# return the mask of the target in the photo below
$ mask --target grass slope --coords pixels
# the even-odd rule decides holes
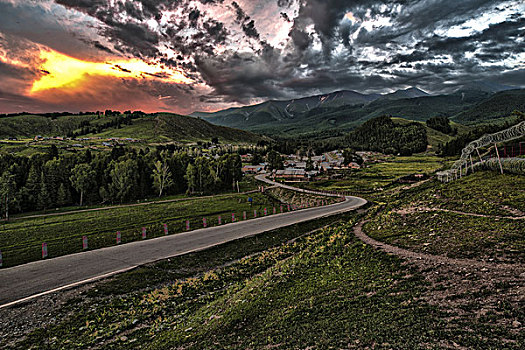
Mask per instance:
[[[379,197],[380,198],[383,192],[388,192],[403,185],[396,182],[397,179],[403,176],[419,173],[431,175],[444,166],[446,162],[443,158],[425,155],[416,155],[408,157],[392,156],[386,157],[384,162],[371,164],[367,167],[355,172],[348,172],[342,180],[330,180],[316,181],[305,184],[304,186],[313,189],[336,191],[345,191],[365,198],[369,200],[374,200]]]
[[[149,115],[133,120],[131,125],[122,125],[121,128],[110,127],[97,134],[91,134],[87,136],[98,136],[106,138],[112,137],[141,139],[150,142],[164,142],[177,141],[181,142],[208,141],[213,137],[218,137],[220,141],[235,143],[256,143],[264,138],[258,135],[249,132],[211,124],[203,119],[167,113]],[[0,118],[0,138],[16,137],[21,138],[32,138],[37,135],[48,136],[64,136],[69,133],[78,132],[81,128],[81,122],[88,122],[92,126],[102,125],[110,121],[121,117],[115,116],[109,117],[92,115],[80,116],[62,116],[52,119],[48,117],[35,115],[23,115],[25,116],[6,117]]]
[[[525,177],[518,175],[501,175],[495,172],[482,171],[465,177],[459,180],[445,184],[434,181],[392,196],[383,196],[382,200],[388,203],[382,212],[374,217],[365,228],[372,237],[413,250],[462,258],[490,259],[513,263],[525,263],[525,220],[513,220],[505,217],[525,217]],[[462,213],[485,215],[489,217],[481,217]],[[447,210],[456,212],[444,212],[439,210]]]
[[[63,136],[69,132],[77,130],[80,126],[82,122],[89,121],[96,119],[96,115],[76,116],[64,116],[53,119],[44,116],[36,115],[21,115],[23,116],[4,117],[0,118],[0,138],[4,139],[9,137],[26,138],[33,138],[37,135],[48,136]]]
[[[503,118],[511,114],[515,110],[525,112],[525,89],[519,90],[511,90],[500,92],[481,102],[469,109],[454,116],[453,119],[461,123],[472,123],[494,119]]]

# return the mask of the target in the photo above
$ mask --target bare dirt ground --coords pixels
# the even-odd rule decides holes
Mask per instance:
[[[525,303],[525,264],[492,263],[470,259],[457,259],[414,252],[378,241],[366,235],[363,231],[364,221],[354,227],[354,234],[363,242],[390,254],[400,257],[408,263],[417,266],[429,284],[427,292],[422,296],[423,300],[440,308],[446,315],[447,324],[463,327],[468,324],[489,329],[500,327],[515,335],[524,334],[525,328],[523,317],[520,312],[514,313],[508,310],[522,310]],[[512,346],[515,341],[511,339],[498,339]],[[472,333],[477,331],[472,325]]]

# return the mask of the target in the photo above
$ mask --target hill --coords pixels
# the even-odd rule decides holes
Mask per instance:
[[[515,110],[521,111],[525,111],[525,89],[517,89],[515,90],[508,90],[499,92],[491,96],[487,99],[475,105],[471,108],[463,112],[457,114],[453,119],[459,122],[466,123],[470,123],[506,117]]]
[[[448,135],[437,130],[431,128],[427,126],[425,122],[418,121],[417,123],[424,125],[427,137],[427,141],[429,145],[434,151],[438,150],[438,145],[443,144],[452,140],[456,137],[454,136]],[[463,133],[470,129],[468,127],[454,122],[450,122],[451,126],[457,129],[459,133]],[[392,118],[392,120],[395,124],[406,125],[414,122],[414,121],[402,118]]]
[[[388,154],[396,154],[409,155],[426,151],[428,143],[425,126],[419,123],[414,122],[405,124],[397,124],[389,117],[384,116],[372,119],[366,122],[348,134],[345,138],[349,146],[354,149],[376,151]]]
[[[64,136],[84,136],[110,138],[114,137],[139,139],[151,142],[165,142],[176,141],[181,142],[208,141],[213,137],[218,137],[220,141],[238,143],[256,143],[264,138],[250,132],[214,125],[202,119],[168,113],[132,115],[105,116],[97,115],[79,115],[61,116],[53,118],[47,116],[35,115],[7,116],[0,119],[0,138],[33,138],[38,135],[45,137]]]

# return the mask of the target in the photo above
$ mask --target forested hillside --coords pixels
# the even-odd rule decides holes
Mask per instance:
[[[383,116],[369,120],[346,136],[347,145],[358,150],[369,150],[376,151],[388,154],[395,154],[410,155],[414,153],[425,151],[428,144],[425,126],[419,123],[412,123],[404,125],[395,124],[389,116]]]

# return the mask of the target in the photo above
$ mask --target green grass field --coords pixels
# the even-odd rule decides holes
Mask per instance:
[[[451,257],[503,261],[513,263],[525,263],[525,220],[506,219],[505,217],[525,217],[525,176],[483,171],[446,184],[435,181],[429,182],[422,185],[382,199],[387,203],[378,214],[371,216],[371,222],[365,225],[365,231],[371,236],[379,240],[414,250],[439,255],[446,255]],[[479,217],[460,213],[488,215],[490,217]],[[439,211],[439,209],[456,211],[461,213],[445,212]]]
[[[269,208],[267,213],[271,214],[273,206],[278,206],[278,202],[268,196],[258,193],[246,195],[242,194],[221,196],[214,198],[199,198],[167,203],[161,203],[132,207],[123,207],[98,211],[75,213],[66,213],[62,215],[18,220],[4,223],[0,226],[0,248],[3,255],[4,267],[12,266],[41,259],[41,244],[46,241],[49,251],[49,258],[82,251],[82,236],[88,236],[89,249],[95,249],[116,244],[116,232],[120,230],[122,237],[122,244],[141,239],[141,228],[146,226],[148,238],[156,237],[164,234],[162,225],[167,223],[170,233],[182,232],[186,229],[185,222],[189,219],[191,228],[202,228],[202,217],[207,217],[208,226],[217,225],[217,217],[221,214],[223,223],[231,222],[231,213],[235,213],[237,219],[241,219],[243,211],[247,211],[247,217],[252,218],[255,209],[260,217],[264,208]],[[248,204],[248,197],[253,197],[253,205]]]
[[[311,182],[303,186],[313,189],[341,191],[345,191],[369,199],[374,199],[384,191],[400,185],[394,182],[400,177],[412,174],[421,173],[431,175],[448,163],[448,161],[436,156],[420,155],[413,155],[415,156],[403,157],[399,156],[390,158],[385,162],[369,164],[366,168],[348,173],[343,180],[324,180]]]

